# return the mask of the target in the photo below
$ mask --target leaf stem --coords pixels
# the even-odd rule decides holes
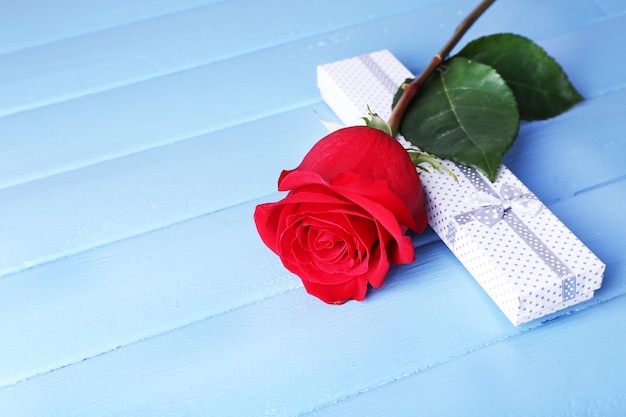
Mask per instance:
[[[437,69],[460,40],[473,24],[496,0],[482,0],[478,6],[457,26],[452,36],[437,54],[432,59],[428,66],[423,70],[421,74],[412,81],[405,89],[397,104],[393,110],[389,120],[389,125],[393,136],[397,135],[403,115],[411,102],[419,92],[422,86],[432,74]]]

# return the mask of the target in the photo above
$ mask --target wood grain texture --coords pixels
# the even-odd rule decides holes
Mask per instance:
[[[417,262],[392,269],[382,289],[371,292],[365,302],[331,307],[306,294],[301,284],[259,240],[251,217],[256,204],[281,198],[275,191],[279,170],[295,167],[308,149],[325,133],[313,110],[329,120],[335,120],[315,87],[315,67],[321,64],[387,47],[414,73],[424,66],[476,0],[313,2],[226,0],[56,2],[0,0],[0,291],[0,415],[21,416],[174,416],[290,416],[449,415],[490,416],[619,415],[626,407],[624,372],[626,261],[623,252],[626,194],[626,124],[621,113],[626,92],[620,47],[625,42],[626,2],[607,0],[521,0],[497,1],[466,38],[509,30],[537,40],[563,67],[587,100],[561,116],[546,121],[523,124],[518,140],[504,162],[608,266],[603,286],[590,301],[515,329],[430,229],[414,238]]]
[[[6,274],[160,228],[248,201],[251,196],[269,194],[275,192],[277,179],[275,166],[296,166],[301,156],[324,132],[323,127],[309,108],[285,114],[286,118],[267,118],[234,127],[209,136],[201,136],[173,145],[168,145],[34,181],[0,190],[0,198],[5,202],[0,209],[0,216],[11,225],[0,238],[0,245],[7,256],[0,260],[0,274]],[[258,132],[270,132],[279,122],[282,127],[264,147],[267,157],[259,158]],[[298,135],[302,140],[293,144],[293,135]]]
[[[473,5],[473,0],[458,0],[431,7],[351,26],[348,17],[348,27],[257,50],[212,63],[205,46],[183,48],[182,40],[171,40],[175,31],[171,23],[140,29],[130,35],[113,30],[102,33],[96,40],[77,38],[86,45],[69,45],[66,52],[58,51],[65,43],[32,52],[41,62],[23,62],[21,56],[6,56],[8,73],[0,73],[9,92],[2,98],[6,115],[23,108],[32,111],[3,118],[0,128],[0,137],[9,138],[0,151],[0,187],[13,185],[185,139],[261,118],[318,101],[319,94],[315,86],[315,67],[319,64],[378,49],[389,48],[414,72],[427,61],[449,34],[459,18],[459,13]],[[141,61],[154,62],[157,67],[167,66],[162,60],[173,61],[169,71],[148,71],[145,76],[157,76],[139,82],[126,72],[133,63],[112,67],[96,65],[89,69],[89,63],[102,61],[96,57],[84,60],[101,49],[118,51],[140,36],[135,45],[143,52]],[[562,25],[526,26],[506,10],[494,8],[494,17],[502,17],[504,22],[487,20],[475,36],[505,29],[523,31],[528,37],[541,38],[566,30]],[[599,12],[588,6],[582,6],[572,18],[578,26],[599,18]],[[551,2],[538,4],[538,15],[553,15],[555,11]],[[146,38],[145,32],[154,33],[156,38],[174,43],[167,49]],[[420,40],[420,48],[416,48],[414,39],[422,39],[424,31],[433,31],[438,35]],[[214,37],[229,39],[230,28],[226,25]],[[51,149],[39,146],[52,136],[56,146]],[[187,60],[186,71],[175,72],[181,60]],[[163,57],[171,49],[179,52],[176,59]],[[83,68],[92,75],[80,76],[81,82],[77,82],[77,73]],[[30,104],[16,102],[34,97],[40,97]],[[396,27],[403,27],[403,36],[397,36]],[[49,66],[58,67],[59,77]],[[201,65],[200,57],[210,64]],[[183,20],[180,25],[188,26],[188,22]],[[255,101],[249,97],[263,97]]]
[[[124,25],[217,2],[221,0],[183,0],[175,2],[166,0],[134,1],[130,4],[122,0],[114,0],[110,1],[96,0],[87,4],[78,0],[59,0],[52,5],[44,0],[32,0],[20,1],[6,0],[0,3],[0,53],[6,53],[39,45],[64,40],[117,26]]]
[[[622,416],[626,407],[625,386],[623,376],[626,371],[626,364],[620,351],[606,347],[622,346],[626,342],[624,320],[615,326],[593,310],[577,313],[577,322],[565,320],[549,323],[528,333],[512,337],[424,371],[406,376],[373,390],[368,391],[307,415],[312,417],[331,416],[385,415],[404,416],[422,415],[455,416],[459,415],[506,416],[550,415],[555,416]],[[626,315],[626,299],[622,296],[604,303],[602,307],[607,314],[618,316]],[[554,349],[555,343],[563,348]],[[528,373],[529,365],[533,371]]]
[[[598,6],[600,8],[607,14],[624,14],[624,4],[619,0],[595,0],[595,2]]]
[[[187,11],[182,11],[111,28],[7,55],[0,57],[0,79],[6,81],[8,90],[0,102],[1,115],[78,97],[210,64],[343,28],[368,22],[374,16],[379,19],[411,10],[405,2],[398,0],[382,3],[371,2],[367,8],[355,8],[349,3],[333,3],[333,20],[324,19],[329,2],[286,5],[281,2],[263,2],[244,0],[234,6],[232,2],[204,2],[210,4]],[[265,19],[259,19],[260,15],[289,16],[282,24],[269,26]],[[151,4],[157,9],[159,4]]]
[[[22,219],[15,222],[15,233],[25,237],[25,228],[32,227],[39,244],[14,236],[9,230],[4,237],[18,253],[25,244],[25,254],[7,257],[0,275],[83,250],[91,245],[105,244],[130,235],[157,228],[185,218],[185,213],[175,208],[169,214],[166,208],[153,210],[162,198],[187,205],[190,210],[187,218],[209,211],[211,206],[189,204],[177,197],[158,192],[155,172],[171,184],[178,182],[180,166],[162,162],[166,153],[177,154],[177,146],[168,144],[179,142],[182,154],[190,156],[183,162],[189,174],[183,182],[190,186],[206,186],[207,150],[190,150],[185,140],[217,142],[222,151],[233,156],[242,155],[245,163],[254,165],[263,159],[259,155],[281,155],[276,149],[292,149],[281,144],[276,148],[263,148],[264,141],[242,142],[224,139],[230,135],[247,137],[251,141],[257,136],[255,126],[247,132],[231,132],[228,127],[277,114],[284,115],[286,103],[299,108],[324,110],[326,106],[318,104],[319,95],[312,81],[315,65],[328,57],[312,54],[307,42],[295,42],[192,70],[38,109],[5,117],[0,125],[0,135],[9,139],[0,151],[4,163],[0,167],[2,185],[13,188],[4,192],[6,200],[13,202],[0,213],[8,219],[15,213]],[[299,156],[323,130],[311,117],[304,127],[297,127],[306,120],[271,121],[299,140]],[[269,177],[255,176],[245,184],[264,192],[248,196],[254,199],[269,192],[253,182],[260,179],[265,187],[275,185]],[[585,70],[595,78],[620,82],[621,74],[604,78],[602,66],[587,66]],[[54,216],[64,206],[82,212],[59,223]],[[102,221],[103,217],[121,218],[133,223],[130,228],[121,227],[122,233],[113,225]],[[49,236],[58,236],[61,228],[68,236],[60,246]],[[277,66],[281,56],[298,56],[289,65]],[[300,78],[291,73],[301,64],[309,71]],[[596,26],[611,28],[616,34],[620,26],[611,21]],[[49,217],[38,210],[43,204],[52,214],[51,223],[47,224]],[[255,68],[259,75],[253,79],[245,76],[249,68]],[[600,94],[606,87],[599,86],[582,92]],[[53,146],[41,146],[47,138],[54,138]],[[131,201],[124,201],[124,188],[129,189]],[[578,139],[584,147],[588,137],[580,135]],[[264,97],[262,101],[245,99],[249,96]],[[530,187],[542,197],[549,200],[538,188]],[[570,42],[576,44],[580,39],[570,34]],[[159,151],[142,152],[154,147],[165,147]],[[275,166],[268,161],[265,169],[276,170]],[[154,214],[166,220],[151,222]],[[96,236],[89,236],[94,227],[90,223],[96,223]],[[26,214],[14,207],[30,207]],[[572,64],[571,76],[577,76],[576,66]],[[272,130],[269,123],[261,130],[268,132]],[[352,46],[350,42],[339,46],[343,49]],[[234,103],[226,108],[218,103]],[[523,172],[513,171],[524,180]],[[42,244],[55,247],[39,249]],[[77,198],[88,205],[76,204]],[[589,37],[587,30],[579,37]],[[207,195],[202,195],[199,200],[206,201]],[[134,153],[136,157],[120,158]],[[199,180],[205,185],[191,184]],[[29,200],[43,202],[34,205]],[[606,151],[617,156],[615,150]],[[219,193],[224,189],[212,188]],[[227,202],[224,207],[237,203]],[[357,39],[365,37],[364,31]],[[71,178],[81,178],[76,183]]]

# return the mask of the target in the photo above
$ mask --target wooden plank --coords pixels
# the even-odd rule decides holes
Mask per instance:
[[[315,139],[323,134],[322,126],[305,110],[294,118],[271,119],[258,125],[223,131],[185,143],[111,162],[1,191],[4,204],[0,210],[8,225],[2,236],[1,245],[7,255],[2,260],[2,274],[8,273],[151,230],[269,193],[273,189],[279,169],[293,167]],[[169,142],[185,128],[190,136],[204,127],[210,113],[202,89],[197,93],[196,83],[202,78],[202,72],[186,80],[176,76],[161,85],[161,92],[154,94],[154,85],[141,85],[129,94],[131,88],[40,110],[35,117],[50,122],[33,124],[33,113],[3,118],[3,137],[13,139],[4,149],[3,178],[10,183],[12,174],[21,174],[23,180],[33,179],[30,175],[51,175],[61,160],[68,163],[78,154],[83,160],[78,163],[89,164],[118,156],[109,154],[111,147],[128,148],[136,139],[150,141],[157,137]],[[586,102],[557,119],[524,126],[521,139],[507,159],[507,164],[546,202],[554,201],[600,183],[619,179],[623,173],[616,158],[623,152],[619,107],[625,93],[621,91]],[[232,164],[241,157],[245,166],[263,171],[248,177],[247,188],[232,186],[242,193],[225,196],[226,187],[203,178],[217,178],[223,165],[207,163],[208,155],[224,151],[224,160]],[[606,146],[595,154],[599,161],[591,172],[572,173],[553,163],[554,156],[566,148],[568,158],[582,165],[589,161],[589,153],[597,146],[590,138],[603,134]],[[293,87],[282,94],[272,95],[269,90],[273,83],[264,83],[258,94],[276,96],[275,105],[299,88],[309,96],[318,95],[313,86],[291,77]],[[160,98],[177,89],[187,103],[175,114]],[[104,128],[100,113],[80,114],[85,107],[105,112],[104,108],[115,109],[108,116],[118,120],[109,128]],[[274,132],[273,122],[280,126],[278,142],[258,141],[258,132]],[[233,109],[240,117],[255,108],[256,104]],[[220,87],[223,101],[227,101],[231,91],[223,83]],[[222,81],[230,79],[234,71],[224,66]],[[255,61],[244,60],[239,67],[242,73]],[[541,171],[526,162],[544,160]],[[50,148],[42,145],[43,137],[54,137]],[[152,182],[156,171],[162,176],[162,184]],[[304,107],[324,109],[318,102],[311,102]],[[143,125],[146,115],[159,123]],[[165,183],[175,197],[164,195]],[[575,122],[581,124],[569,132],[561,130],[571,128]],[[148,97],[140,106],[136,101],[141,97]],[[74,169],[78,166],[66,165],[60,169]],[[611,21],[608,25],[617,31],[617,26]],[[181,159],[169,164],[177,154]],[[25,151],[16,157],[15,150]],[[606,130],[599,133],[598,124]],[[602,78],[601,68],[596,76]],[[207,83],[215,87],[220,83]]]
[[[1,251],[16,273],[0,277],[0,333],[3,337],[0,359],[0,415],[302,415],[314,411],[322,415],[413,414],[416,401],[422,414],[446,415],[441,404],[483,415],[587,414],[608,416],[625,406],[622,349],[626,265],[622,244],[626,221],[621,211],[626,199],[626,173],[619,155],[624,155],[623,118],[618,113],[624,100],[624,74],[592,61],[620,44],[623,16],[579,28],[611,13],[604,0],[580,2],[575,8],[564,2],[498,2],[473,33],[503,28],[542,38],[590,100],[557,119],[526,125],[507,163],[607,265],[605,283],[592,301],[540,321],[514,329],[431,231],[415,239],[418,262],[392,269],[385,286],[362,302],[330,307],[305,294],[300,284],[259,241],[250,217],[255,203],[279,198],[273,192],[279,169],[292,167],[323,131],[310,110],[315,107],[327,116],[314,85],[314,65],[388,46],[415,70],[423,65],[465,11],[459,5],[475,1],[453,2],[315,36],[192,70],[0,119],[0,171],[5,189],[0,191]],[[572,42],[596,39],[595,51],[571,49]],[[416,39],[424,39],[424,33],[431,34],[416,55]],[[416,36],[398,36],[400,26]]]
[[[5,93],[0,98],[0,115],[13,113],[98,92],[228,59],[236,56],[334,31],[346,34],[348,28],[374,20],[391,20],[398,15],[410,15],[417,19],[422,13],[422,9],[435,2],[409,3],[399,0],[383,2],[368,1],[355,8],[351,3],[323,2],[307,2],[287,8],[280,2],[262,2],[245,0],[237,2],[222,2],[184,12],[106,30],[0,57],[0,79]],[[556,10],[561,11],[566,3],[562,0],[539,5],[532,13],[551,20],[548,24],[537,24],[533,34],[543,37],[556,34],[601,18],[599,10],[590,2],[582,3],[556,22],[552,18]],[[474,0],[459,0],[436,6],[438,18],[445,27],[450,27],[459,16],[453,10],[473,6]],[[505,15],[521,13],[529,17],[529,10],[518,1],[509,6],[514,9],[498,8],[490,12],[486,25],[493,26]],[[269,25],[257,16],[264,14],[272,16],[289,15],[280,25]],[[332,10],[332,20],[327,19],[328,10]],[[425,44],[433,51],[436,45]],[[219,24],[225,21],[231,22],[228,26]]]
[[[410,66],[422,66],[447,38],[458,19],[456,3],[447,4],[396,16],[294,42],[209,65],[73,100],[2,118],[0,136],[3,140],[0,169],[0,187],[10,186],[148,149],[271,115],[319,101],[319,93],[315,85],[315,67],[319,64],[382,48],[389,48]],[[504,29],[506,24],[530,36],[541,36],[552,31],[536,25],[527,29],[527,22],[514,19],[507,10],[495,9],[494,18],[505,13],[503,22],[487,20],[492,23],[479,26],[482,31],[489,33]],[[604,80],[601,89],[620,84],[626,75],[620,73],[607,78],[605,66],[596,65],[591,68],[594,78]],[[390,34],[396,34],[397,27],[406,28],[406,36],[390,38]],[[576,45],[578,32],[572,32],[570,42]],[[565,68],[571,73],[577,71],[578,65]],[[583,61],[588,50],[576,54]],[[424,38],[423,32],[434,31],[433,36]],[[28,96],[14,92],[11,97]],[[249,76],[251,67],[255,69],[254,77]],[[418,49],[414,39],[421,39]],[[621,31],[612,35],[619,38]]]
[[[309,148],[327,132],[309,107],[275,117],[271,117],[172,145],[166,146],[21,185],[0,190],[0,215],[4,220],[3,232],[0,236],[0,247],[3,255],[0,259],[0,276],[179,222],[241,203],[257,197],[275,192],[280,167],[295,167]],[[259,132],[273,132],[271,140],[259,136]]]
[[[577,31],[574,36],[560,35],[545,41],[544,46],[566,70],[570,79],[586,98],[594,97],[626,87],[626,80],[619,74],[623,72],[611,65],[601,69],[599,74],[592,69],[598,67],[598,62],[603,62],[607,56],[614,56],[615,43],[620,44],[626,41],[626,35],[622,29],[626,18],[626,13],[620,13],[615,17],[589,26]],[[626,9],[626,3],[622,3],[622,7]],[[607,79],[612,81],[606,82],[601,79]],[[621,62],[619,57],[615,63]],[[614,39],[608,42],[607,39]]]
[[[478,330],[470,325],[480,321],[475,309],[464,306],[448,317],[442,310],[424,314],[430,305],[415,306],[422,298],[394,299],[397,310],[387,304],[378,309],[345,308],[339,316],[327,305],[323,311],[301,292],[294,292],[242,310],[93,358],[0,390],[0,409],[16,415],[30,415],[45,411],[69,416],[95,412],[100,415],[116,415],[130,412],[148,415],[204,415],[214,413],[221,415],[298,415],[364,391],[375,393],[379,384],[397,380],[425,369],[438,370],[441,364],[463,357],[469,344],[474,344],[473,352],[486,351],[468,365],[445,369],[441,380],[428,374],[409,390],[389,388],[397,394],[380,403],[395,411],[414,405],[413,398],[424,399],[425,404],[435,409],[448,405],[458,410],[459,403],[442,401],[447,393],[462,393],[461,388],[469,389],[464,375],[482,374],[472,391],[491,392],[485,399],[474,403],[482,408],[490,400],[497,402],[496,409],[512,402],[499,402],[494,399],[512,397],[516,387],[523,393],[535,393],[549,370],[559,386],[565,369],[567,381],[586,381],[588,370],[602,365],[598,358],[613,358],[616,365],[605,369],[602,380],[596,380],[592,391],[584,391],[590,384],[573,384],[573,388],[553,391],[524,402],[526,406],[551,410],[554,404],[567,404],[576,411],[575,397],[587,404],[599,403],[608,396],[607,407],[619,400],[615,391],[623,370],[619,348],[606,352],[606,346],[620,345],[620,323],[613,323],[609,318],[624,315],[623,303],[607,303],[563,320],[572,323],[564,337],[555,332],[551,323],[540,335],[537,349],[510,354],[517,347],[507,344],[495,350],[483,347],[485,332],[488,336],[487,347],[501,343],[490,319]],[[447,292],[447,301],[458,302],[474,297],[469,287],[460,285],[456,288],[465,293]],[[579,367],[569,366],[580,350],[592,356]],[[352,411],[363,412],[377,402],[358,397],[359,405]],[[388,325],[401,317],[409,328]],[[448,390],[446,385],[454,374],[457,382]],[[354,415],[341,408],[334,415]],[[532,411],[522,405],[518,408],[521,414]],[[585,324],[585,317],[594,317],[593,323]],[[457,315],[471,315],[466,322]],[[407,391],[420,394],[406,398]],[[404,288],[403,295],[416,296]],[[533,342],[524,337],[522,346]],[[494,375],[495,382],[483,381]],[[432,390],[422,389],[432,382]],[[565,354],[552,356],[561,349]],[[443,313],[448,321],[440,322]],[[543,328],[529,330],[528,335]]]
[[[312,144],[326,133],[311,109],[317,108],[329,115],[325,105],[318,103],[296,111],[144,152],[36,181],[0,190],[0,215],[6,222],[0,241],[0,246],[5,256],[0,259],[0,274],[6,274],[126,238],[269,194],[274,191],[280,170],[295,167]],[[622,178],[625,174],[620,158],[626,151],[626,144],[621,138],[622,124],[620,105],[626,97],[626,89],[585,102],[560,118],[547,122],[527,125],[520,140],[505,163],[546,203],[570,197],[585,189]],[[596,161],[593,169],[574,171],[562,168],[554,159],[562,154],[571,162],[584,167],[592,158]]]
[[[547,324],[522,335],[512,337],[437,366],[402,377],[383,386],[357,395],[306,415],[311,417],[381,415],[405,416],[422,415],[450,416],[467,415],[496,416],[563,415],[590,416],[620,416],[626,408],[626,384],[624,380],[626,365],[621,348],[626,341],[626,321],[614,318],[626,316],[626,297],[621,296],[604,303],[601,309],[591,309],[577,314],[575,321],[564,320]]]
[[[623,14],[626,10],[626,6],[623,1],[617,0],[595,0],[595,3],[608,15],[616,15]]]
[[[37,374],[44,373],[155,335],[234,310],[294,289],[303,291],[299,280],[285,270],[259,239],[252,221],[254,203],[248,203],[170,227],[105,246],[3,278],[0,282],[0,333],[4,335],[3,354],[0,358],[0,386],[11,385]],[[415,246],[422,247],[437,240],[436,234],[429,231],[413,239]],[[42,337],[47,341],[44,345],[38,342]]]
[[[514,329],[446,248],[430,234],[418,241],[417,261],[410,265],[393,268],[383,289],[372,292],[365,302],[330,307],[305,294],[297,279],[287,274],[275,257],[262,247],[249,220],[254,204],[247,204],[184,224],[33,269],[1,280],[2,332],[6,336],[0,369],[11,370],[1,378],[7,387],[0,389],[0,407],[26,413],[37,411],[31,407],[54,410],[63,415],[78,414],[97,404],[103,414],[121,411],[115,407],[150,407],[150,412],[168,414],[194,400],[202,410],[215,410],[235,402],[241,415],[257,415],[257,406],[274,407],[289,401],[287,416],[322,406],[390,381],[541,326],[537,321]],[[626,222],[620,215],[626,192],[624,181],[585,193],[550,206],[559,216],[576,225],[574,231],[608,264],[604,285],[593,300],[546,318],[564,317],[563,321],[578,321],[576,312],[590,308],[602,315],[604,301],[626,294],[626,261],[618,244]],[[621,319],[609,312],[603,318],[608,322]],[[59,394],[71,388],[74,396],[70,399]],[[600,213],[593,222],[586,221],[589,213]],[[177,376],[176,389],[172,390],[170,375]],[[134,383],[139,378],[149,385]],[[234,401],[244,395],[247,401]]]
[[[518,139],[503,161],[544,203],[550,203],[567,197],[602,183],[624,179],[624,171],[615,168],[621,165],[623,140],[622,130],[623,122],[620,117],[622,103],[625,98],[624,94],[626,90],[622,90],[583,102],[560,116],[549,121],[526,123],[522,125]]]
[[[6,0],[0,3],[0,55],[18,50],[74,37],[117,26],[124,25],[213,3],[221,0],[182,0],[174,2],[165,0],[136,0],[130,3],[122,0],[96,0],[86,3],[79,0],[65,0],[55,1],[54,5],[44,0]]]
[[[622,286],[626,272],[621,246],[610,242],[618,242],[626,226],[622,220],[607,214],[610,218],[605,227],[596,227],[595,217],[584,226],[591,246],[607,260],[607,272],[603,288],[597,293],[594,306],[563,319],[554,321],[498,342],[436,366],[419,369],[398,379],[355,395],[311,414],[311,416],[359,416],[366,412],[377,416],[380,412],[401,416],[416,414],[445,416],[458,415],[459,409],[468,414],[478,413],[488,416],[559,415],[591,416],[596,415],[620,415],[626,406],[626,385],[623,378],[626,365],[621,349],[626,340],[624,325],[626,298],[613,292],[615,285]],[[580,219],[601,209],[605,203],[623,204],[626,199],[626,185],[623,181],[599,190],[593,190],[580,198],[580,207],[560,202],[551,208],[562,217],[568,218],[574,211]],[[616,232],[606,234],[613,227]]]
[[[281,2],[260,2],[252,0],[237,1],[213,2],[206,6],[128,25],[116,26],[112,28],[0,57],[0,80],[6,87],[5,93],[0,99],[0,114],[8,114],[81,96],[209,64],[256,51],[351,26],[405,12],[411,8],[418,9],[441,0],[408,4],[400,0],[385,2],[366,1],[357,9],[350,4],[326,1],[287,6]],[[258,19],[260,15],[275,16],[290,16],[278,25],[268,25],[266,19]],[[332,9],[333,20],[327,19],[328,9]]]
[[[60,260],[0,280],[1,332],[3,336],[3,354],[0,358],[0,386],[9,385],[39,373],[44,373],[133,342],[229,311],[300,286],[286,270],[281,271],[256,234],[251,219],[254,206],[250,203],[182,224]]]

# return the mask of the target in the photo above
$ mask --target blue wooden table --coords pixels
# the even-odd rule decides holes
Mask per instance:
[[[431,229],[414,239],[417,262],[392,268],[384,286],[361,301],[334,307],[306,294],[301,284],[260,241],[251,217],[256,204],[280,199],[275,186],[280,170],[295,167],[309,148],[326,133],[314,111],[327,120],[337,120],[316,89],[316,65],[386,48],[417,73],[449,37],[457,23],[477,4],[477,0],[295,1],[222,0],[57,0],[0,0],[0,416],[626,416],[626,163],[626,75],[623,49],[626,42],[626,3],[622,0],[499,0],[472,28],[460,45],[483,34],[515,32],[533,39],[555,57],[587,100],[550,121],[523,123],[518,139],[504,163],[607,265],[603,286],[589,302],[514,328]]]

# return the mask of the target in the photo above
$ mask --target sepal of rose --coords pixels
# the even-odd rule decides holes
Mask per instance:
[[[368,117],[362,117],[366,124],[366,126],[377,129],[391,136],[391,129],[388,123],[381,117],[376,113],[372,112],[372,111],[368,105]]]
[[[458,177],[449,169],[438,160],[436,158],[434,155],[415,149],[406,149],[411,159],[414,164],[421,172],[430,173],[430,170],[425,166],[429,166],[436,171],[441,173],[444,172],[448,174],[458,183]]]

